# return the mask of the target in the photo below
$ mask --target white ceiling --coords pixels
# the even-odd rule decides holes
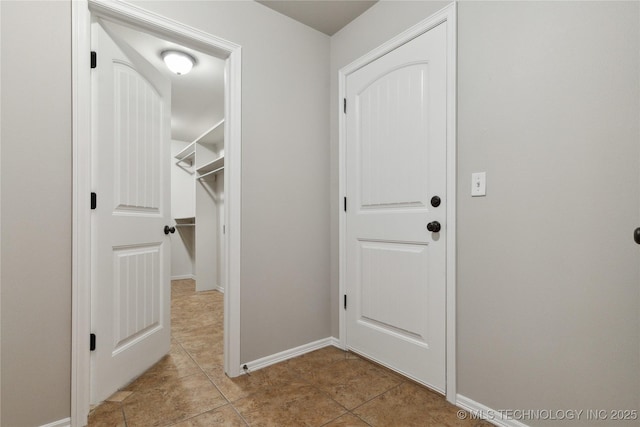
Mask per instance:
[[[112,33],[123,42],[128,44],[156,68],[162,72],[172,81],[172,139],[191,142],[224,118],[224,61],[195,50],[183,47],[171,42],[126,27],[111,23],[105,23]],[[260,3],[287,16],[326,34],[332,35],[373,5],[378,0],[256,0]],[[164,64],[160,56],[161,52],[168,49],[175,49],[184,51],[196,58],[197,62],[190,73],[180,76],[171,73]]]
[[[224,118],[224,71],[225,61],[181,46],[129,28],[111,23],[105,23],[113,34],[129,45],[139,53],[156,68],[162,72],[171,80],[172,92],[172,138],[181,141],[191,142],[201,135],[207,130]],[[166,49],[177,49],[188,53],[196,58],[197,62],[189,74],[179,76],[169,71],[162,60],[160,54]]]
[[[268,7],[330,36],[334,34],[377,2],[379,0],[255,0]]]

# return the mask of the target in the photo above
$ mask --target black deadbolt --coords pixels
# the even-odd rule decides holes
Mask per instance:
[[[431,204],[433,207],[437,207],[441,204],[441,200],[439,196],[433,196],[431,199]]]
[[[634,230],[634,241],[638,244],[640,244],[640,227]]]
[[[170,227],[167,225],[165,225],[164,229],[164,233],[168,235],[170,233],[175,233],[175,227]]]

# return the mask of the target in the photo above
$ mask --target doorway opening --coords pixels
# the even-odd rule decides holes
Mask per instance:
[[[217,217],[225,219],[214,223],[224,231],[214,245],[216,249],[227,247],[226,256],[217,262],[212,283],[217,287],[224,286],[224,368],[226,374],[233,377],[240,374],[239,344],[240,241],[241,111],[241,47],[235,44],[152,13],[132,5],[99,1],[73,2],[72,11],[73,35],[73,189],[73,258],[72,381],[72,425],[85,425],[89,411],[91,367],[90,341],[91,323],[92,236],[90,203],[92,180],[92,99],[91,70],[88,65],[91,61],[91,22],[99,19],[109,25],[122,27],[126,31],[134,31],[211,56],[221,62],[224,82],[222,113],[224,119],[216,122],[199,134],[202,145],[210,144],[201,149],[202,162],[194,161],[187,167],[188,163],[175,161],[188,170],[193,167],[193,178],[202,177],[202,188],[210,194],[212,190],[224,194],[224,205],[217,204]],[[224,159],[224,169],[197,170],[204,166],[211,168],[213,159],[204,160],[212,155]],[[188,229],[191,216],[177,214],[171,217],[179,219],[171,226]],[[205,136],[215,132],[215,124],[225,138],[213,142]]]

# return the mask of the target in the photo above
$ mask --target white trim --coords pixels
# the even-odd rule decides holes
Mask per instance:
[[[66,418],[61,420],[54,422],[41,426],[42,427],[69,427],[71,424],[71,418]]]
[[[225,205],[225,216],[228,220],[225,241],[228,255],[225,281],[228,285],[225,293],[224,340],[224,360],[225,372],[232,377],[240,375],[240,265],[241,217],[241,46],[122,1],[94,0],[78,0],[72,2],[72,104],[73,129],[72,284],[72,353],[71,420],[73,427],[85,426],[89,410],[90,388],[90,355],[88,350],[90,326],[90,294],[91,242],[90,227],[91,213],[89,209],[91,155],[90,96],[91,90],[89,61],[90,43],[90,24],[91,14],[204,52],[226,60],[225,75],[225,150],[227,167],[225,171],[225,190],[227,201]]]
[[[330,337],[329,339],[332,346],[333,346],[342,350],[346,350],[341,344],[341,343],[340,339],[334,337]]]
[[[447,216],[447,229],[446,244],[447,248],[446,291],[446,392],[447,400],[451,403],[455,403],[457,394],[456,343],[456,291],[457,281],[456,277],[457,263],[457,225],[456,221],[457,203],[457,114],[457,2],[453,2],[447,12],[447,57],[448,61],[447,104]]]
[[[1,258],[2,260],[1,251],[1,243],[0,246],[0,308],[1,306],[2,285],[1,282]],[[1,223],[2,225],[1,216],[1,190],[0,192],[0,242],[2,242],[1,231]],[[1,341],[2,343],[1,332],[0,335],[0,367],[2,366],[1,361]],[[1,395],[1,385],[0,388],[0,414],[2,413],[1,404],[2,400]],[[1,70],[0,73],[0,106],[1,104],[1,85],[2,87],[1,80]],[[1,123],[2,119],[1,118],[1,106],[0,109],[0,129],[2,128]],[[0,23],[1,21],[1,3],[0,1]],[[2,147],[1,140],[1,135],[0,138],[0,154],[1,152],[1,145]],[[0,384],[2,384],[1,377],[1,368],[0,371]],[[1,165],[0,168],[0,177],[2,176],[1,171]],[[1,34],[0,36],[0,46],[1,44]],[[1,154],[0,156],[0,166],[1,164]],[[0,311],[0,320],[1,318],[1,309]],[[0,60],[1,65],[1,58]],[[0,56],[1,57],[1,52]]]
[[[90,205],[90,139],[91,135],[90,120],[90,96],[85,95],[91,91],[90,74],[86,65],[90,60],[90,17],[87,1],[73,1],[71,5],[72,9],[72,168],[72,315],[71,372],[71,424],[75,427],[80,427],[86,425],[89,412],[90,398],[90,356],[89,352],[90,314],[90,275],[91,267],[90,244],[90,210],[85,208]]]
[[[227,60],[225,71],[226,80],[225,91],[225,153],[226,161],[224,188],[226,201],[224,214],[226,219],[225,243],[227,250],[226,264],[224,282],[226,286],[224,302],[224,370],[231,378],[240,375],[240,357],[241,265],[241,210],[242,154],[241,147],[242,137],[241,116],[242,118],[241,99],[242,54],[240,45],[235,45]]]
[[[248,367],[249,372],[258,370],[275,364],[322,348],[334,345],[335,338],[329,337],[306,344],[290,349],[243,364],[240,368],[245,365]]]
[[[469,412],[469,417],[473,417],[477,419],[481,418],[497,426],[504,427],[528,427],[527,425],[515,420],[505,418],[504,413],[497,411],[475,401],[459,394],[458,393],[455,404],[459,407]]]
[[[171,276],[171,279],[169,280],[181,280],[190,279],[195,280],[196,278],[196,276],[192,274],[186,274],[184,275],[179,275]]]
[[[456,68],[456,3],[452,3],[429,17],[339,70],[338,83],[338,111],[342,111],[342,101],[346,93],[346,77],[350,74],[444,22],[447,22],[447,154],[447,226],[446,311],[446,399],[453,404],[456,398],[456,328],[455,324],[456,268],[456,204],[456,81],[457,77]],[[346,315],[341,303],[346,290],[346,216],[343,210],[343,198],[346,194],[346,130],[345,115],[340,112],[339,117],[339,238],[339,348],[346,348]]]

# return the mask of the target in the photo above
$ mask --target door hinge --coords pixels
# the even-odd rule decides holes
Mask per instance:
[[[91,192],[91,209],[94,210],[96,209],[97,205],[97,195],[95,192]]]
[[[91,63],[91,69],[93,69],[97,67],[97,54],[95,51],[91,51],[91,60],[90,65]]]
[[[346,98],[343,98],[343,111],[346,115],[347,109],[347,102]]]
[[[344,300],[343,304],[345,311],[347,308],[347,296],[348,295],[344,294]]]
[[[344,197],[344,212],[347,212],[347,197]]]
[[[90,335],[90,351],[95,351],[96,349],[96,335],[92,333]]]

